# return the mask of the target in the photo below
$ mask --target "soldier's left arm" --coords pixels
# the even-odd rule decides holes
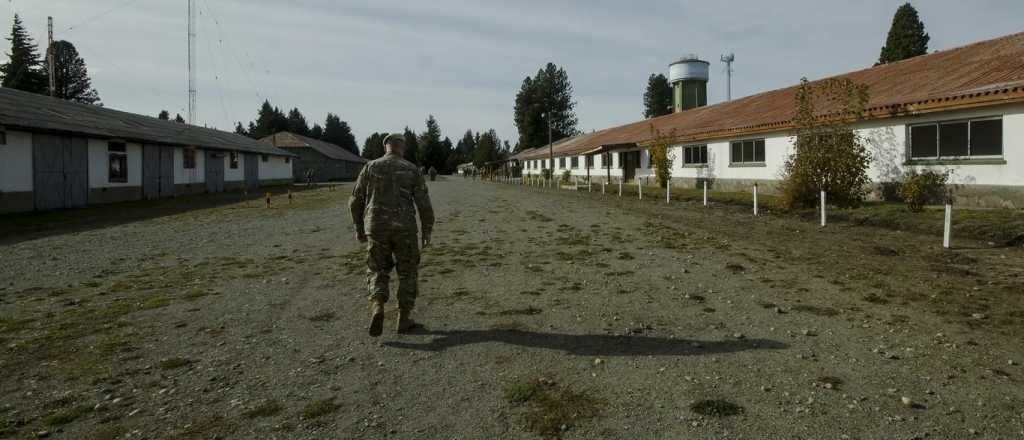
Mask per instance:
[[[367,171],[368,165],[363,167],[354,185],[352,194],[349,201],[349,205],[352,218],[356,231],[357,237],[361,241],[365,241],[365,228],[364,219],[368,181]]]
[[[422,233],[425,241],[429,240],[434,225],[435,219],[433,210],[426,183],[422,173],[417,172],[416,183],[413,192],[413,196],[420,219]]]

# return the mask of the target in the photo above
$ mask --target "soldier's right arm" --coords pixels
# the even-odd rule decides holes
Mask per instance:
[[[353,223],[358,237],[364,237],[365,233],[364,216],[365,212],[369,175],[368,171],[369,165],[365,165],[361,171],[353,188],[353,191],[349,201],[349,205]]]

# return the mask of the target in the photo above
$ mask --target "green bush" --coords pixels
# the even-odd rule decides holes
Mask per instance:
[[[948,172],[941,173],[929,170],[919,172],[911,172],[901,185],[898,192],[900,197],[911,212],[922,212],[925,205],[944,203],[949,196],[946,186],[949,178]]]
[[[567,169],[568,170],[564,170],[561,176],[561,182],[562,184],[567,185],[571,183],[570,181],[571,179],[571,174],[569,170]]]

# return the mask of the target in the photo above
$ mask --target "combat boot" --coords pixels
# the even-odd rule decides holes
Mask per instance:
[[[376,302],[371,303],[371,321],[369,327],[369,335],[373,337],[377,337],[381,335],[383,331],[384,313],[384,307],[382,303]]]
[[[404,310],[400,309],[399,312],[397,322],[397,333],[407,333],[416,327],[417,327],[417,323],[415,323],[411,317],[411,310]]]

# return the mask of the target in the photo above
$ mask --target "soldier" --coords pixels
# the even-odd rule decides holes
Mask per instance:
[[[396,268],[399,283],[397,292],[399,312],[397,323],[397,333],[404,333],[416,326],[410,315],[416,299],[420,246],[426,247],[430,242],[434,216],[424,177],[416,166],[402,157],[405,152],[404,136],[392,133],[384,139],[385,155],[366,164],[357,179],[349,204],[359,243],[368,243],[367,277],[371,310],[370,336],[379,336],[383,329],[383,308],[389,297],[389,278],[391,269]],[[418,210],[422,233],[418,241],[416,219]]]
[[[431,166],[428,171],[428,175],[429,175],[431,181],[435,181],[436,179],[437,174],[438,174],[436,169],[432,166]]]

